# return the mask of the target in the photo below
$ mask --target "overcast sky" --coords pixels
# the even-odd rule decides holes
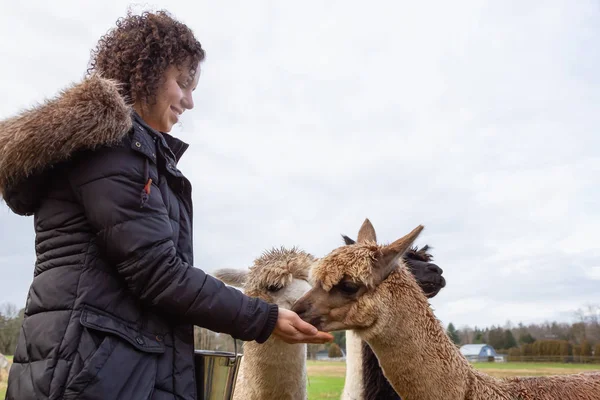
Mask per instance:
[[[211,271],[218,267],[246,267],[267,248],[296,245],[320,257],[341,244],[341,232],[354,237],[365,217],[371,218],[381,242],[391,242],[423,223],[426,228],[417,244],[430,244],[449,285],[431,302],[443,324],[488,326],[510,322],[572,321],[574,311],[588,303],[600,303],[600,188],[600,45],[600,4],[596,1],[423,1],[419,2],[337,1],[270,2],[258,1],[148,2],[134,10],[165,7],[194,30],[207,53],[195,97],[196,109],[185,114],[173,133],[192,145],[179,165],[194,185],[196,267]],[[82,78],[94,43],[127,11],[128,1],[101,1],[5,2],[0,13],[0,118],[6,118]],[[2,203],[0,207],[0,276],[3,281],[0,301],[24,306],[34,264],[33,218],[16,216]]]

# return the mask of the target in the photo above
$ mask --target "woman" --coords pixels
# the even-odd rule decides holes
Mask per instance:
[[[74,85],[49,102],[0,123],[0,191],[7,205],[18,215],[34,215],[37,259],[32,283],[27,300],[25,317],[9,378],[7,399],[196,399],[193,357],[193,325],[197,325],[247,341],[264,342],[273,334],[288,342],[325,343],[333,338],[300,320],[295,313],[247,296],[193,267],[191,185],[176,165],[188,146],[168,133],[184,111],[193,109],[192,93],[197,84],[204,52],[190,29],[164,12],[129,15],[100,40],[92,56],[90,74],[82,83]]]

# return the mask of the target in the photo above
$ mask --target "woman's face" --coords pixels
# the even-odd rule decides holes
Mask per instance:
[[[199,71],[196,67],[196,72],[193,78],[188,65],[179,67],[173,65],[168,67],[164,74],[162,84],[158,87],[155,99],[152,104],[144,103],[138,103],[134,104],[134,108],[146,123],[155,130],[168,133],[184,111],[192,109],[194,105],[192,97],[192,93],[195,89],[198,83],[199,75]]]

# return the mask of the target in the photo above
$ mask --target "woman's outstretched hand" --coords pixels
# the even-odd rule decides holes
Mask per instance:
[[[294,312],[290,310],[282,308],[279,308],[279,316],[274,330],[272,334],[284,341],[291,344],[300,343],[323,344],[323,343],[332,342],[334,338],[331,334],[324,332],[320,332],[312,325],[304,321]]]

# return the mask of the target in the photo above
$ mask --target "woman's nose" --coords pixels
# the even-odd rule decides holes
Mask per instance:
[[[182,100],[182,105],[184,108],[185,109],[190,110],[194,108],[194,102],[191,93],[188,93]]]

